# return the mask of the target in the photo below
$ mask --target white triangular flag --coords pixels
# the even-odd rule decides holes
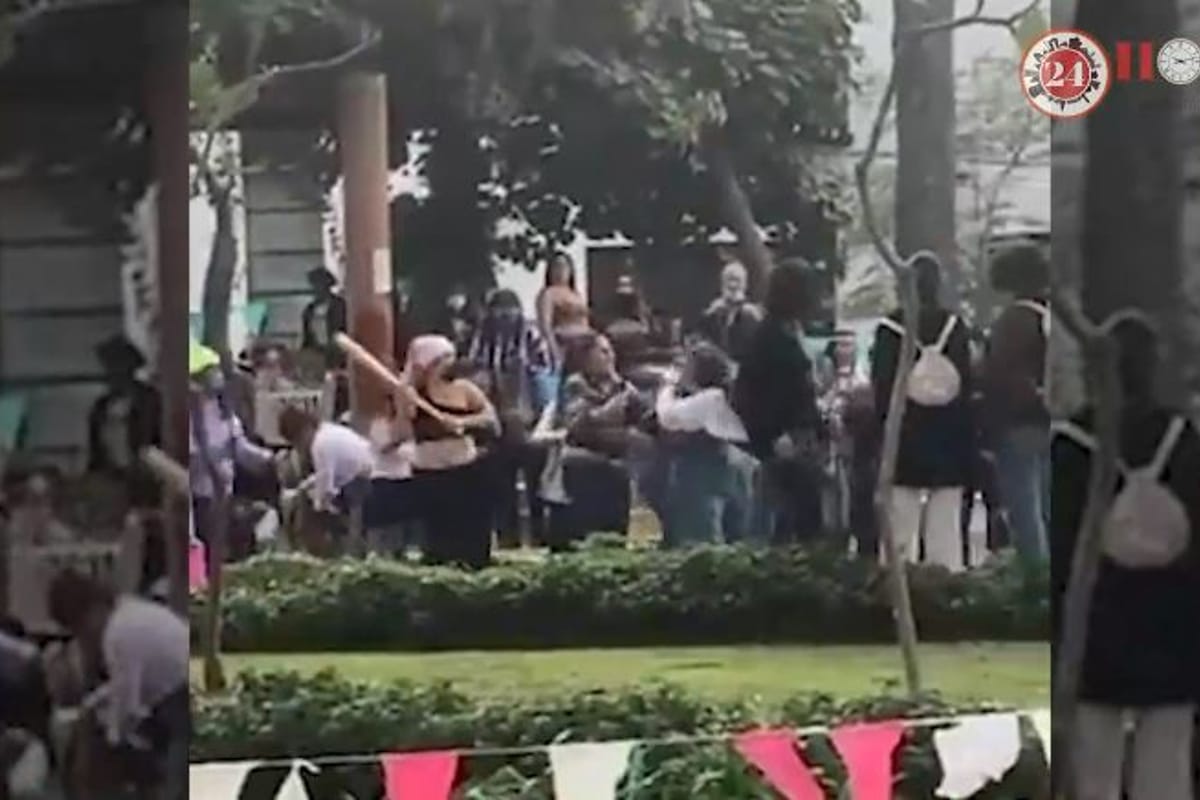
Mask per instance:
[[[311,770],[315,771],[315,767],[310,763],[303,761],[296,761],[280,788],[275,800],[311,800],[303,777],[304,773]]]
[[[618,784],[629,768],[630,756],[635,745],[632,741],[618,742],[574,744],[551,746],[548,750],[555,800],[615,800]]]
[[[189,797],[207,800],[239,800],[241,790],[249,773],[258,766],[258,762],[230,762],[228,763],[213,763],[192,765],[189,769]]]
[[[937,792],[938,797],[961,800],[971,797],[990,782],[998,781],[1017,763],[1021,748],[1020,723],[1018,714],[1012,713],[965,716],[959,719],[955,727],[934,732],[934,744],[943,768],[943,780]]]
[[[1046,759],[1048,763],[1052,763],[1051,755],[1052,735],[1052,719],[1050,710],[1044,709],[1035,711],[1030,713],[1030,720],[1041,742]]]

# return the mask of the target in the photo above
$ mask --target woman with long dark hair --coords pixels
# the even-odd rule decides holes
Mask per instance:
[[[536,302],[538,323],[544,335],[553,347],[556,360],[561,364],[573,342],[585,336],[591,331],[588,305],[577,289],[576,267],[571,257],[566,252],[559,252],[552,257],[546,269],[545,285],[539,294]]]
[[[520,538],[520,521],[517,479],[523,476],[529,508],[531,536],[536,543],[545,540],[545,509],[538,495],[538,480],[544,465],[545,453],[529,442],[530,432],[544,406],[553,399],[548,390],[552,384],[553,358],[549,345],[537,326],[526,320],[519,298],[513,291],[501,289],[489,298],[486,314],[469,350],[468,359],[475,373],[476,382],[484,389],[498,412],[501,425],[501,438],[493,455],[496,468],[498,513],[497,530],[501,544],[517,545]]]
[[[813,269],[800,259],[784,260],[770,275],[765,316],[748,343],[738,372],[733,403],[748,430],[751,451],[765,465],[765,484],[772,512],[765,538],[779,544],[792,544],[821,534],[820,469],[823,429],[816,394],[813,366],[804,347],[804,325],[815,316]]]
[[[931,252],[914,259],[919,309],[915,324],[920,352],[907,381],[908,404],[903,418],[891,502],[891,521],[903,557],[916,562],[923,550],[924,560],[958,572],[965,568],[961,524],[964,490],[974,466],[976,440],[972,412],[972,369],[969,330],[965,322],[941,302],[941,264]],[[882,321],[876,333],[872,369],[876,413],[883,428],[899,366],[901,345],[908,331],[900,309]]]

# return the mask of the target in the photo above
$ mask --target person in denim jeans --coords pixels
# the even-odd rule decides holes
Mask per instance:
[[[1049,275],[1048,263],[1040,250],[1033,246],[1019,246],[1000,254],[992,264],[992,283],[998,290],[1010,292],[1015,298],[993,324],[983,370],[984,404],[990,448],[994,457],[996,486],[1018,554],[1026,561],[1046,560],[1050,477],[1049,472],[1050,420],[1045,393],[1048,309],[1046,299]]]
[[[702,345],[690,354],[681,383],[688,389],[680,396],[673,382],[669,382],[659,391],[655,412],[661,432],[660,445],[670,449],[669,475],[664,506],[664,540],[668,547],[696,544],[730,543],[746,539],[752,524],[758,463],[744,448],[749,438],[744,425],[730,404],[728,394],[732,379],[732,366],[723,353],[714,346]]]

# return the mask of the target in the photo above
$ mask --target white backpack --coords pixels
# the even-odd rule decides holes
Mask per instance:
[[[962,377],[957,368],[944,352],[950,337],[958,323],[958,318],[951,314],[934,344],[920,344],[918,356],[908,377],[907,392],[909,400],[920,405],[930,407],[940,407],[948,405],[960,397],[962,386]],[[905,327],[886,317],[881,324],[902,337],[906,335]]]
[[[1162,482],[1162,476],[1187,425],[1183,418],[1177,416],[1171,422],[1152,460],[1144,466],[1135,469],[1119,461],[1123,485],[1114,498],[1104,518],[1102,532],[1102,552],[1120,566],[1131,569],[1162,568],[1177,560],[1187,549],[1191,541],[1191,523],[1185,506],[1171,489]],[[1098,443],[1092,436],[1075,425],[1068,423],[1057,427],[1061,432],[1088,449],[1095,451]]]

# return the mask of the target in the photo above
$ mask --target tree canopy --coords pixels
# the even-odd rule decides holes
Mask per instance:
[[[48,175],[66,170],[87,174],[98,191],[80,193],[78,183],[57,197],[70,214],[90,224],[112,224],[142,196],[149,180],[149,163],[145,145],[149,131],[145,115],[146,77],[154,35],[148,20],[153,4],[140,0],[112,0],[108,2],[51,1],[34,4],[0,0],[0,103],[6,111],[0,125],[0,164],[20,164],[29,175]]]
[[[674,246],[732,226],[729,188],[716,179],[722,170],[735,178],[754,221],[775,231],[783,244],[809,241],[837,211],[835,186],[807,171],[812,147],[846,144],[852,49],[849,36],[859,8],[849,0],[519,0],[492,3],[475,0],[195,0],[193,6],[194,85],[209,87],[201,94],[225,103],[227,121],[248,126],[287,119],[287,108],[308,107],[315,171],[334,176],[331,146],[333,70],[304,70],[308,75],[288,76],[293,66],[329,63],[378,69],[388,75],[391,110],[392,159],[397,166],[408,161],[410,137],[418,133],[432,146],[420,166],[432,188],[429,199],[397,204],[402,231],[397,255],[408,268],[437,257],[443,279],[466,280],[489,274],[492,253],[528,265],[581,230],[597,235],[620,231],[642,246]],[[367,30],[378,32],[380,43],[349,60],[337,60]],[[504,237],[494,237],[495,223],[504,217],[524,220],[529,226],[509,226]]]

